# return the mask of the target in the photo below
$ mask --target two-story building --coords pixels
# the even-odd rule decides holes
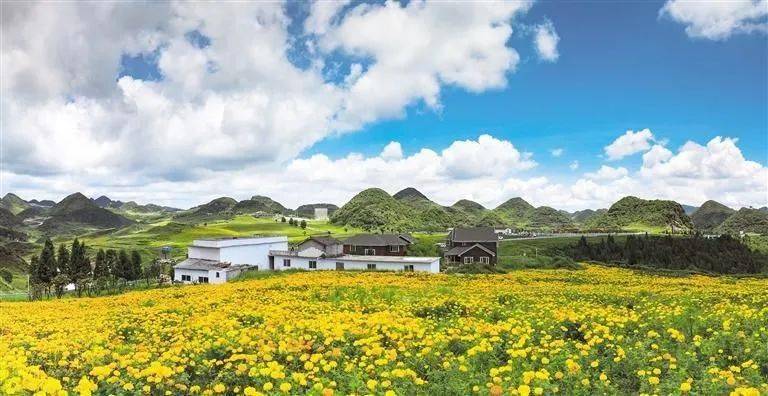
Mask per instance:
[[[405,256],[406,252],[407,246],[414,243],[414,238],[407,234],[358,234],[343,241],[343,250],[344,254],[359,255],[392,256]]]
[[[223,283],[235,277],[245,270],[250,269],[258,270],[267,268],[269,264],[269,250],[288,250],[288,241],[286,236],[273,236],[271,237],[236,238],[205,239],[195,240],[188,248],[188,258],[174,266],[174,281],[188,283]]]
[[[471,264],[475,263],[495,265],[497,263],[498,237],[493,227],[474,227],[472,228],[455,228],[449,232],[444,253],[447,264]]]

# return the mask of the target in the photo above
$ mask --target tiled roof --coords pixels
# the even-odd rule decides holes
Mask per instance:
[[[413,243],[412,236],[405,234],[359,234],[349,238],[344,241],[344,245],[367,246],[405,246]]]
[[[449,239],[454,242],[498,242],[498,237],[495,233],[493,227],[474,227],[472,228],[456,228],[450,232]]]
[[[194,258],[189,258],[173,266],[176,269],[201,270],[225,270],[225,271],[242,267],[244,266],[233,266],[229,263],[225,263],[213,260],[200,259]]]

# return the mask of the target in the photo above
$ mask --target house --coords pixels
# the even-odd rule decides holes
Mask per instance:
[[[447,263],[453,263],[470,264],[475,263],[495,265],[497,263],[498,237],[493,227],[474,227],[472,228],[455,228],[449,232],[446,244],[444,255]]]
[[[314,247],[310,247],[302,251],[294,250],[279,251],[275,250],[270,252],[270,261],[275,264],[274,269],[279,270],[299,269],[312,271],[317,270],[368,270],[439,273],[440,269],[440,257],[383,256],[367,255],[344,255],[329,257]]]
[[[266,268],[269,264],[269,250],[288,249],[287,236],[272,236],[270,237],[206,239],[195,240],[188,248],[188,258],[174,266],[174,281],[189,283],[223,283],[235,277],[245,270],[253,269],[257,270]]]
[[[359,234],[345,240],[343,246],[343,253],[353,255],[398,256],[405,256],[407,246],[414,243],[414,239],[410,235],[404,234]]]
[[[320,250],[324,253],[326,257],[331,257],[343,255],[343,243],[337,239],[329,236],[311,236],[297,246],[297,251],[302,251],[312,248]]]

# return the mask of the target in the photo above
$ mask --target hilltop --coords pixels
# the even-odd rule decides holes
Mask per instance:
[[[119,228],[130,225],[132,221],[120,215],[99,207],[91,200],[79,192],[70,195],[48,210],[49,217],[40,225],[40,230],[47,234],[63,234],[77,233],[84,228],[96,228],[100,229]]]
[[[277,202],[266,196],[255,195],[249,199],[241,201],[236,203],[232,210],[235,214],[255,214],[259,213],[268,214],[289,214],[291,211],[278,202]]]
[[[592,218],[599,215],[606,213],[608,209],[599,209],[595,210],[589,209],[584,209],[586,210],[577,211],[571,214],[571,219],[576,223],[581,224],[585,223]]]
[[[12,193],[7,193],[4,197],[0,199],[0,208],[3,208],[15,215],[30,207],[31,205],[16,195]]]
[[[686,231],[693,228],[693,224],[679,203],[668,200],[646,200],[631,196],[627,196],[614,203],[607,212],[593,217],[587,221],[586,227],[593,229],[634,229],[638,230],[669,229],[676,231]]]
[[[186,223],[192,223],[205,221],[209,221],[227,218],[232,216],[233,209],[238,202],[234,199],[229,197],[220,197],[209,202],[192,208],[188,210],[179,212],[173,217],[175,221]]]
[[[4,207],[0,207],[0,227],[13,228],[18,227],[22,225],[22,221],[10,211]]]
[[[335,224],[352,226],[368,230],[407,230],[416,227],[413,208],[399,201],[380,188],[369,188],[357,194],[348,202],[336,211],[331,218],[331,222]]]
[[[505,225],[520,227],[525,227],[530,223],[535,207],[520,197],[516,197],[508,200],[495,208],[494,211],[500,219],[503,219]]]
[[[724,205],[712,200],[708,200],[690,216],[693,223],[699,230],[708,230],[716,228],[720,225],[729,217],[733,215],[736,211]]]
[[[764,212],[759,209],[746,208],[742,208],[725,220],[717,229],[719,231],[724,233],[737,234],[741,232],[750,233],[768,234],[768,213]]]
[[[296,214],[300,217],[309,218],[313,218],[315,214],[315,209],[319,208],[323,208],[327,209],[329,218],[336,210],[340,208],[336,205],[328,203],[317,203],[315,204],[305,204],[300,206],[295,210]]]

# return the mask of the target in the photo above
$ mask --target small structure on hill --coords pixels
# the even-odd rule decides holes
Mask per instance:
[[[328,212],[328,208],[315,208],[314,211],[314,219],[317,220],[327,221],[329,219]]]

